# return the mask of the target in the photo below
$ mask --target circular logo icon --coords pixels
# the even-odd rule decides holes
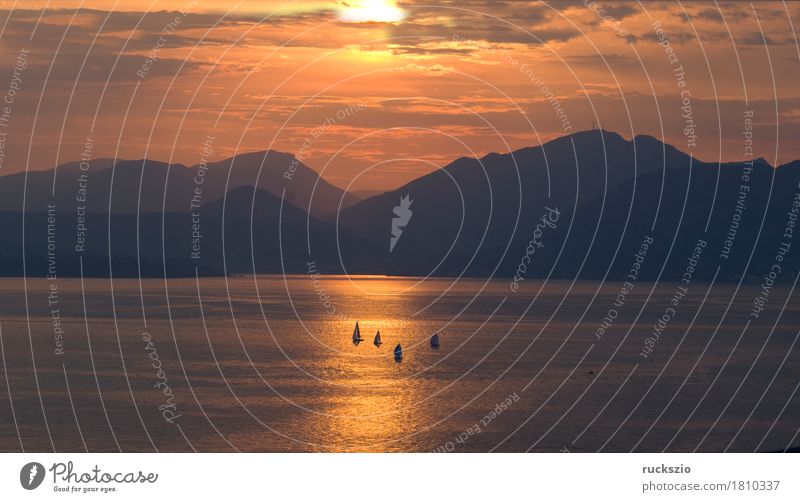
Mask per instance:
[[[30,462],[22,467],[20,474],[20,482],[23,488],[27,490],[33,490],[39,487],[45,476],[45,469],[43,465],[37,462]]]

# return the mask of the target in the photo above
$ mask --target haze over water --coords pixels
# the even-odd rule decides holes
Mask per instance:
[[[639,356],[644,342],[675,291],[675,284],[637,283],[611,327],[600,337],[594,336],[621,286],[613,284],[524,281],[514,294],[508,280],[359,277],[265,276],[191,280],[84,280],[83,295],[80,279],[58,279],[58,301],[64,332],[63,356],[57,352],[46,279],[0,279],[0,306],[4,374],[0,374],[0,448],[5,451],[233,451],[632,451],[772,451],[795,445],[800,407],[796,395],[800,373],[797,360],[786,360],[797,340],[798,308],[788,303],[778,325],[774,325],[789,289],[773,289],[770,301],[773,306],[744,332],[750,304],[758,288],[744,286],[732,300],[735,286],[694,284],[648,359]],[[355,347],[350,338],[357,320],[365,341]],[[428,345],[431,334],[441,332],[442,347],[436,351]],[[399,342],[404,348],[403,362],[395,363],[391,352]],[[371,340],[379,329],[384,343],[376,348]],[[169,385],[172,399],[162,391]]]

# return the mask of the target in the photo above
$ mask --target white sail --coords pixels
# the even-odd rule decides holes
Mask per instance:
[[[380,346],[382,343],[380,333],[380,331],[378,331],[374,339],[374,343],[376,346]]]
[[[433,335],[430,341],[430,343],[431,347],[436,348],[440,347],[440,339],[438,333]]]
[[[358,323],[357,321],[356,324],[353,335],[353,342],[362,341],[362,339],[360,333],[360,329]]]

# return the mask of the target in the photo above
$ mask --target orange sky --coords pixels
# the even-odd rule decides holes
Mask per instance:
[[[74,1],[0,1],[0,94],[17,84],[11,104],[6,104],[7,126],[1,126],[0,174],[48,167],[79,158],[89,137],[94,157],[147,158],[192,164],[199,163],[205,138],[214,135],[217,159],[237,153],[272,148],[296,154],[336,185],[358,189],[389,189],[462,156],[478,156],[535,145],[566,133],[591,128],[593,120],[623,135],[652,134],[707,161],[744,159],[744,115],[752,110],[754,153],[774,164],[800,158],[800,50],[792,33],[800,29],[800,4],[792,2],[596,2],[493,2],[459,1],[434,2],[332,1]],[[386,22],[350,22],[399,13],[403,19]],[[691,120],[696,140],[683,132]],[[24,48],[25,69],[16,64]]]

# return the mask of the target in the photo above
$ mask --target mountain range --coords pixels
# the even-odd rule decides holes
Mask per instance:
[[[703,162],[648,135],[626,139],[611,131],[593,130],[568,135],[536,147],[476,158],[460,158],[393,191],[360,198],[333,186],[292,155],[274,151],[251,153],[197,167],[151,161],[93,160],[85,172],[74,162],[46,171],[0,177],[0,227],[5,238],[0,245],[0,276],[46,275],[54,260],[58,276],[175,276],[268,273],[307,273],[309,260],[323,273],[544,278],[625,279],[645,241],[650,242],[637,279],[681,280],[699,240],[707,244],[692,270],[693,280],[745,280],[759,282],[779,260],[778,282],[794,279],[800,267],[790,235],[800,204],[800,160],[775,168],[763,159],[729,163]],[[80,205],[84,205],[85,247],[76,252]],[[75,201],[83,186],[86,204]]]
[[[43,211],[48,203],[68,211],[76,207],[76,195],[80,187],[82,174],[86,174],[86,210],[91,213],[114,213],[191,212],[193,205],[201,205],[219,199],[227,192],[243,187],[254,187],[280,197],[312,214],[323,215],[336,211],[341,203],[344,208],[357,202],[358,198],[330,184],[310,168],[289,154],[273,151],[241,154],[221,161],[191,166],[172,164],[145,159],[139,160],[92,159],[86,172],[81,170],[81,162],[70,162],[46,171],[32,171],[12,174],[0,178],[0,212],[26,211],[30,212]],[[201,190],[200,197],[196,197],[197,188]]]

